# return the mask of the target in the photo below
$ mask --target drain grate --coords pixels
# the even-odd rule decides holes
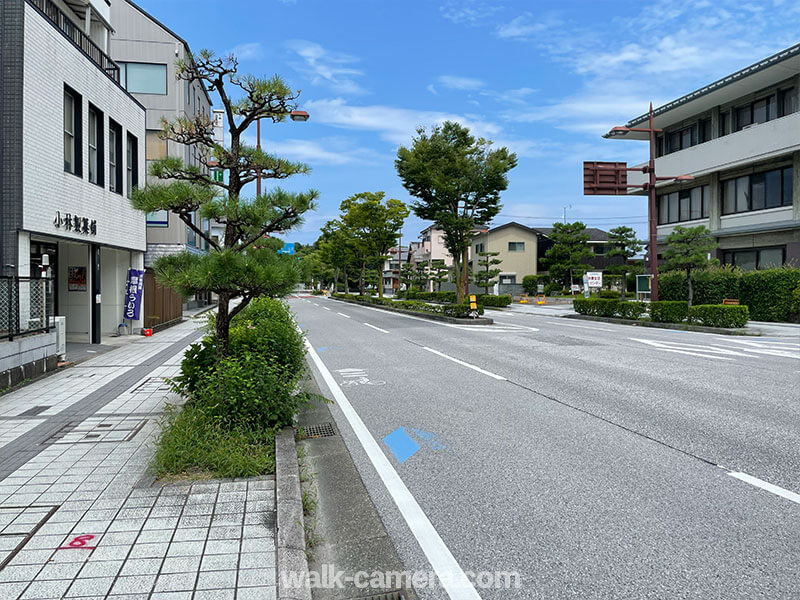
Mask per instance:
[[[28,506],[0,506],[0,572],[6,567],[48,519],[58,510],[59,506],[53,505],[32,505]]]
[[[406,591],[402,590],[397,590],[386,593],[383,593],[372,595],[355,598],[350,599],[352,600],[409,600],[409,596],[407,595]]]
[[[97,374],[93,373],[74,372],[67,375],[66,378],[90,378],[95,376]]]
[[[301,439],[321,438],[326,437],[332,437],[336,435],[336,433],[331,423],[325,423],[323,424],[303,426],[304,434]]]
[[[19,414],[18,416],[23,417],[27,417],[34,416],[38,415],[53,407],[51,406],[47,406],[37,405]]]

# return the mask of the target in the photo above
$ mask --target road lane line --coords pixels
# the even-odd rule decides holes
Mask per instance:
[[[337,312],[337,314],[346,318],[351,318],[350,316],[340,312]]]
[[[324,309],[329,311],[332,310],[328,307],[321,307]]]
[[[336,381],[308,340],[304,342],[310,355],[371,462],[438,577],[451,600],[481,600],[476,590],[436,530],[357,413]]]
[[[365,322],[363,324],[373,329],[387,334],[390,333],[390,332],[386,330],[375,326]]]
[[[728,472],[729,475],[735,478],[754,486],[765,490],[789,500],[800,505],[800,494],[795,493],[770,483],[762,480],[743,472]]]
[[[557,317],[550,317],[551,321],[551,324],[562,326],[577,328],[592,330],[599,331],[615,331],[612,329],[580,325],[568,323],[563,323],[555,321],[552,321],[552,319],[557,319]]]
[[[488,371],[476,366],[440,352],[426,346],[420,346],[425,350],[461,365],[491,377],[498,380],[507,381],[506,378]]]

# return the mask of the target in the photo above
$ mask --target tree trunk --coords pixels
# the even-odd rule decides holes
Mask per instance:
[[[461,268],[461,257],[454,254],[453,259],[454,278],[456,289],[457,303],[461,304],[464,300],[464,274]]]
[[[349,293],[349,278],[347,270],[347,269],[346,265],[343,269],[344,281],[344,286],[345,288],[344,293]]]
[[[626,297],[627,279],[627,271],[626,271],[622,273],[621,299],[623,301],[625,301]]]
[[[688,296],[688,307],[691,308],[693,299],[693,286],[691,278],[691,271],[687,269]]]
[[[230,297],[226,294],[220,294],[218,301],[218,311],[216,317],[216,333],[217,359],[219,360],[225,357],[229,354],[229,332],[230,326],[229,307]]]
[[[464,278],[464,298],[462,298],[462,303],[469,295],[469,267],[470,269],[469,260],[469,251],[466,247],[463,252]]]
[[[378,294],[380,298],[383,298],[384,293],[383,280],[383,276],[382,271],[379,271],[378,286]]]
[[[362,261],[362,265],[360,273],[359,282],[359,286],[360,294],[363,295],[365,294],[365,273],[366,265],[365,261]]]
[[[334,273],[334,292],[338,292],[338,283],[339,271],[339,267],[336,267]]]

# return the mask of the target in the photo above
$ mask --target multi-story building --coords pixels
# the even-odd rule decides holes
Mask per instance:
[[[142,268],[145,248],[145,215],[133,209],[129,201],[130,191],[145,179],[145,107],[122,86],[119,67],[108,54],[112,17],[107,0],[1,0],[0,5],[0,191],[0,267],[5,278],[52,276],[48,316],[64,316],[68,340],[99,343],[102,334],[115,332],[122,321],[128,268]],[[132,331],[141,326],[141,320],[126,323]]]
[[[420,235],[421,237],[423,251],[425,254],[425,260],[435,261],[436,260],[443,260],[446,266],[452,266],[453,262],[453,258],[447,249],[444,244],[444,233],[434,225],[432,225],[422,231]]]
[[[198,154],[196,146],[189,146],[160,138],[162,122],[199,116],[211,119],[212,102],[205,88],[198,83],[176,79],[176,60],[191,60],[191,50],[183,39],[130,0],[117,0],[112,4],[111,15],[116,27],[110,41],[110,53],[120,68],[122,85],[147,108],[146,133],[146,158],[148,165],[153,161],[168,156],[181,158],[185,164],[209,169]],[[149,268],[158,256],[184,251],[205,252],[204,240],[175,214],[169,211],[159,211],[147,214],[147,249],[144,265]],[[204,231],[210,231],[211,225],[194,214],[193,224]]]
[[[530,227],[514,222],[509,222],[474,236],[471,249],[472,253],[471,267],[475,273],[482,268],[479,264],[481,252],[499,252],[495,258],[503,262],[497,266],[501,271],[498,277],[500,285],[521,284],[525,275],[534,275],[547,271],[546,267],[542,264],[542,258],[553,243],[549,236],[553,228]],[[608,232],[595,228],[587,228],[585,232],[589,235],[588,246],[595,256],[585,261],[594,268],[604,268],[607,262],[604,258],[608,243]]]
[[[693,182],[664,182],[657,186],[658,239],[662,239],[678,225],[689,226],[706,225],[718,241],[717,256],[722,263],[753,269],[791,263],[800,264],[800,86],[800,43],[685,95],[654,110],[654,126],[664,131],[657,136],[656,169],[659,175],[693,175]],[[629,121],[627,127],[641,127],[647,123],[648,114]],[[636,184],[645,182],[642,174],[631,172],[629,183]],[[630,132],[618,137],[642,139],[642,134]]]

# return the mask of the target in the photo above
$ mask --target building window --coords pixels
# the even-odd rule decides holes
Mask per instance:
[[[167,157],[167,140],[161,138],[161,131],[149,130],[146,133],[145,144],[146,142],[146,154],[147,160],[155,160],[162,159]]]
[[[525,252],[525,242],[508,242],[508,252]]]
[[[103,166],[104,144],[104,132],[103,113],[90,104],[88,115],[88,149],[89,153],[88,158],[89,181],[100,186],[104,186],[104,170]]]
[[[606,249],[604,244],[593,244],[590,246],[593,251],[594,254],[600,256],[600,255],[604,255],[606,253]]]
[[[729,120],[729,116],[727,112],[721,112],[719,116],[719,136],[721,137],[726,135],[730,132],[728,124]]]
[[[123,87],[128,91],[132,93],[152,94],[167,95],[167,65],[163,64],[122,62],[118,62],[120,69],[120,81]]]
[[[778,94],[778,108],[780,116],[785,116],[793,113],[798,110],[797,99],[797,95],[794,88],[790,88],[785,90],[781,90]]]
[[[657,202],[658,216],[658,224],[660,225],[708,218],[710,203],[710,189],[709,185],[705,185],[666,194],[660,195]]]
[[[721,182],[723,195],[722,211],[724,215],[788,206],[792,205],[792,189],[793,167],[783,168],[727,180]]]
[[[771,95],[735,109],[735,130],[738,131],[751,125],[764,123],[779,117],[778,105],[779,94],[775,93]]]
[[[122,195],[122,167],[121,163],[122,151],[122,133],[121,126],[109,119],[109,190]]]
[[[138,142],[136,137],[128,132],[126,147],[126,193],[128,198],[130,198],[133,190],[138,184]]]
[[[705,119],[701,119],[698,123],[698,142],[702,143],[712,140],[712,133],[711,119],[707,118]]]
[[[726,250],[723,254],[723,263],[737,266],[745,270],[752,270],[779,267],[785,263],[785,247],[773,247],[771,248],[764,248],[733,250]]]
[[[152,211],[154,212],[147,213],[146,218],[146,225],[149,227],[167,227],[169,224],[169,211],[165,210]]]
[[[475,245],[475,252],[478,253],[484,252],[484,245],[483,243],[479,243]]]
[[[500,275],[499,278],[499,284],[516,284],[516,275]]]
[[[81,138],[82,116],[82,100],[81,96],[71,89],[65,86],[64,95],[64,171],[78,176],[82,176],[82,151],[81,146],[82,142]]]

